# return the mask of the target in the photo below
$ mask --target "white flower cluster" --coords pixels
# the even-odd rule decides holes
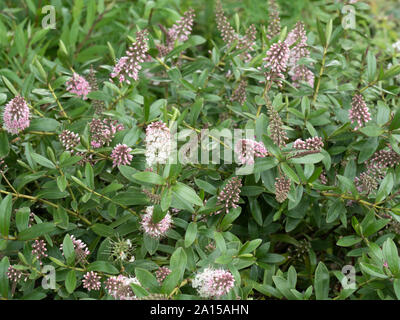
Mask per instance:
[[[136,277],[127,277],[119,274],[116,278],[115,276],[109,278],[106,283],[105,287],[108,293],[112,296],[117,300],[136,300],[137,297],[134,294],[130,285],[131,284],[141,285],[139,281]]]
[[[395,50],[400,51],[400,40],[392,44],[392,46]]]
[[[164,236],[165,236],[166,232],[171,228],[172,220],[172,218],[168,211],[162,220],[156,223],[152,222],[153,216],[154,206],[148,206],[146,209],[146,214],[142,215],[142,219],[141,224],[145,233],[151,237],[154,238],[158,239]]]
[[[171,153],[172,145],[171,138],[171,134],[169,129],[162,121],[158,121],[150,124],[146,129],[146,136],[145,140],[146,146],[146,150],[145,154],[148,167],[151,167],[155,164],[159,163],[164,164],[166,163]]]
[[[204,298],[219,297],[229,292],[233,287],[235,281],[232,274],[228,271],[223,269],[217,269],[207,268],[202,272],[197,274],[192,282],[192,287],[197,289],[199,295]]]

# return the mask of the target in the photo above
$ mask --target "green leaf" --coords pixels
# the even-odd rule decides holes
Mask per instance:
[[[241,212],[241,207],[236,207],[238,208],[231,209],[229,212],[229,214],[225,215],[220,225],[221,229],[224,231],[231,225],[233,221],[234,221],[240,216]]]
[[[290,179],[298,184],[300,183],[300,181],[297,175],[293,169],[285,162],[284,162],[280,164],[283,171]]]
[[[68,214],[64,208],[60,206],[54,211],[53,215],[54,219],[54,223],[60,228],[67,229],[69,225],[69,218]]]
[[[358,192],[355,186],[353,181],[346,177],[345,176],[337,175],[337,177],[339,180],[342,187],[342,192],[345,193],[348,191],[349,191],[354,195],[352,196],[357,196],[358,194]]]
[[[382,135],[384,131],[383,129],[377,126],[373,125],[369,125],[361,128],[360,131],[366,135],[372,137],[377,137]]]
[[[262,243],[262,239],[254,239],[254,240],[246,242],[240,249],[238,255],[243,254],[250,253],[257,249],[261,244]]]
[[[187,256],[185,252],[182,247],[178,247],[171,256],[170,263],[171,271],[174,272],[179,272],[181,276],[182,277],[186,268],[187,258]]]
[[[76,287],[76,281],[77,283],[75,270],[70,270],[67,274],[65,281],[65,286],[68,293],[72,294],[74,291]]]
[[[8,154],[10,150],[9,142],[7,134],[5,131],[1,131],[0,134],[0,158],[3,158],[8,155]]]
[[[1,202],[0,207],[0,232],[4,237],[8,237],[9,233],[11,215],[12,211],[12,195],[8,194]]]
[[[186,230],[184,243],[186,248],[190,247],[195,240],[197,235],[197,223],[193,222],[190,222]]]
[[[198,120],[199,116],[204,104],[204,99],[202,98],[198,98],[191,107],[190,110],[190,117],[192,126],[194,126]]]
[[[85,178],[87,186],[89,186],[89,188],[94,189],[94,172],[92,167],[90,163],[87,162],[85,166]]]
[[[384,80],[389,79],[398,75],[399,73],[400,75],[400,65],[396,65],[394,66],[385,72],[384,73],[384,74],[379,77],[379,80]]]
[[[400,128],[400,108],[398,108],[390,124],[389,129],[390,131],[395,130],[399,128]]]
[[[396,277],[399,275],[400,271],[400,263],[398,254],[398,250],[395,244],[391,238],[389,238],[384,242],[383,247],[383,254],[390,270]]]
[[[379,278],[384,279],[388,278],[383,272],[381,269],[371,264],[366,263],[364,262],[360,262],[360,266],[363,272],[364,272],[374,277],[378,277]]]
[[[323,30],[323,27],[319,19],[317,19],[317,29],[320,41],[322,46],[325,46],[327,42],[326,40],[326,36]]]
[[[34,161],[39,164],[46,168],[55,169],[56,167],[51,161],[41,155],[37,154],[38,153],[31,152],[31,155]]]
[[[377,203],[378,203],[385,199],[391,192],[393,188],[394,184],[394,180],[393,175],[392,173],[388,173],[384,179],[381,183],[380,187],[379,187],[375,201]]]
[[[376,65],[376,60],[375,56],[371,50],[369,50],[367,56],[367,76],[368,82],[373,82],[373,81],[375,78],[376,74],[376,70],[377,66]]]
[[[20,232],[28,228],[29,221],[30,215],[31,210],[27,207],[22,207],[21,209],[20,207],[16,213],[16,225],[19,232]]]
[[[49,223],[45,222],[47,223],[42,223],[34,225],[28,229],[24,230],[18,234],[18,240],[24,241],[34,239],[41,236],[52,232],[56,230],[57,229],[54,223]]]
[[[163,185],[165,182],[165,181],[161,176],[156,173],[152,172],[138,172],[134,174],[133,173],[133,178],[139,181],[147,183],[159,185]]]
[[[3,82],[8,89],[14,96],[18,96],[19,94],[18,92],[9,80],[3,76],[1,76]]]
[[[172,292],[178,285],[180,281],[180,274],[177,272],[171,272],[165,279],[163,282],[161,292],[168,295],[172,293]]]
[[[400,279],[394,279],[393,285],[396,296],[399,301],[400,299]]]
[[[0,264],[0,293],[3,298],[8,299],[8,295],[9,281],[7,276],[7,272],[10,264],[9,262],[9,258],[6,256],[4,256],[1,261]]]
[[[329,291],[329,285],[330,279],[329,272],[327,268],[324,263],[320,261],[317,267],[315,272],[314,285],[315,295],[317,300],[326,300],[328,299]]]
[[[164,211],[162,210],[160,205],[154,205],[153,208],[152,221],[153,223],[157,223],[161,221],[165,216],[167,213],[167,211]]]
[[[28,131],[36,131],[53,132],[57,130],[57,129],[61,124],[57,120],[50,118],[36,118],[31,121]]]
[[[174,67],[172,68],[170,68],[167,72],[168,75],[171,80],[177,83],[179,83],[179,81],[182,77],[182,76],[178,68]]]
[[[143,234],[143,242],[146,249],[150,254],[151,255],[152,255],[157,251],[159,244],[159,243],[158,239],[153,238],[147,235],[148,234]]]
[[[376,150],[379,144],[378,139],[376,138],[368,138],[363,144],[361,148],[361,150],[358,157],[358,164],[360,164],[364,162],[372,156],[372,155]]]
[[[100,260],[92,263],[87,266],[87,270],[90,271],[94,271],[106,273],[111,274],[119,274],[119,270],[110,262],[106,261],[100,261]]]
[[[203,202],[201,199],[192,188],[180,182],[177,182],[176,184],[172,186],[172,191],[175,193],[184,200],[190,202],[188,203],[194,204],[199,206],[203,206]]]
[[[195,178],[194,180],[197,186],[201,189],[209,193],[210,194],[215,195],[217,191],[217,188],[211,184],[203,180]]]
[[[135,268],[135,274],[140,283],[144,288],[148,288],[151,292],[157,292],[159,289],[159,284],[153,274],[146,270],[141,268]]]
[[[61,192],[65,191],[65,190],[67,186],[67,179],[65,175],[60,175],[62,176],[58,176],[56,182],[57,180],[57,185],[59,189]]]
[[[95,233],[103,237],[111,237],[115,235],[115,232],[113,228],[104,224],[96,223],[90,227],[94,233]]]
[[[63,253],[68,265],[72,265],[75,260],[75,252],[74,245],[71,238],[69,234],[66,234],[63,240]]]
[[[321,153],[316,153],[318,154],[314,154],[306,155],[302,157],[291,158],[289,161],[292,163],[303,164],[312,164],[317,163],[324,159],[325,156]]]
[[[223,236],[220,232],[215,231],[214,233],[214,237],[216,244],[217,249],[219,249],[221,253],[224,253],[226,250],[226,245],[225,240]]]
[[[325,35],[326,40],[326,44],[329,44],[331,39],[332,32],[333,26],[333,21],[331,18],[326,26]]]
[[[346,209],[341,199],[336,199],[333,203],[329,208],[327,214],[326,221],[327,223],[331,223],[335,221],[343,211],[346,211]]]
[[[172,189],[170,188],[165,188],[161,196],[161,201],[160,203],[162,212],[163,211],[167,211],[171,205],[172,199]]]
[[[253,217],[256,222],[259,226],[262,226],[263,222],[262,213],[260,206],[257,199],[255,198],[249,198],[250,210]]]
[[[254,169],[254,173],[257,173],[262,172],[273,168],[278,165],[278,161],[276,158],[272,157],[268,157],[264,158],[256,159]]]
[[[281,153],[280,149],[276,146],[270,137],[264,134],[262,137],[262,140],[268,151],[269,152],[275,156],[273,157],[279,158],[281,157]]]
[[[355,235],[349,235],[351,236],[346,236],[342,238],[339,239],[336,244],[339,246],[345,247],[349,247],[362,241],[362,238]]]

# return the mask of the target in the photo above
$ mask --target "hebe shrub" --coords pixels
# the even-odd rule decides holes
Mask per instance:
[[[191,9],[185,1],[177,11],[173,1],[114,2],[110,1],[53,1],[57,28],[41,28],[41,8],[32,0],[21,5],[2,3],[0,20],[2,128],[0,132],[1,179],[0,226],[0,294],[3,299],[277,299],[400,299],[399,228],[400,170],[399,45],[376,40],[386,32],[377,29],[368,3],[357,1],[254,1],[247,9],[245,0],[234,15],[235,2],[206,1]]]

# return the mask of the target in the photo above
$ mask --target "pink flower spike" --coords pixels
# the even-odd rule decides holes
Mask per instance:
[[[67,87],[67,91],[68,91],[75,94],[79,96],[84,100],[88,99],[87,98],[87,95],[91,92],[91,88],[87,80],[83,77],[76,73],[74,73],[72,78],[68,81],[66,83]]]
[[[148,206],[146,209],[146,214],[142,215],[141,225],[145,233],[149,236],[156,239],[159,239],[165,236],[168,230],[171,228],[172,224],[172,218],[168,211],[162,220],[156,223],[154,223],[152,219],[153,217],[154,206]]]
[[[133,157],[130,153],[132,150],[131,148],[124,144],[118,144],[113,150],[110,157],[113,159],[113,167],[123,165],[128,165],[130,164]]]
[[[17,134],[21,131],[29,127],[30,123],[30,111],[27,103],[24,98],[20,96],[17,96],[11,100],[5,107],[3,116],[4,128],[7,131],[12,134]]]
[[[351,121],[351,123],[357,122],[355,129],[356,130],[365,125],[365,123],[371,120],[371,115],[367,106],[361,94],[356,94],[353,98],[352,103],[352,107],[349,112],[349,118]]]

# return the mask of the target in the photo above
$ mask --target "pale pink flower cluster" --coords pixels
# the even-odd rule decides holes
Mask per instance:
[[[8,279],[14,283],[16,283],[21,279],[23,278],[25,282],[26,282],[29,276],[28,274],[23,272],[20,270],[15,268],[14,266],[10,265],[6,273]]]
[[[300,82],[302,81],[308,83],[309,86],[313,88],[314,86],[314,81],[315,77],[313,73],[313,72],[304,65],[299,65],[294,68],[294,72],[292,75],[293,86],[298,87]]]
[[[368,164],[370,165],[367,165],[367,170],[363,172],[358,176],[354,178],[354,182],[359,193],[363,193],[363,192],[367,194],[371,193],[378,188],[380,182],[384,177],[384,171],[382,167],[376,167],[373,165]]]
[[[136,33],[136,40],[129,48],[126,52],[124,56],[119,59],[112,72],[111,75],[112,78],[118,77],[120,83],[125,82],[130,85],[131,81],[128,79],[131,78],[137,81],[139,77],[139,72],[142,68],[141,64],[147,59],[146,54],[148,50],[147,40],[148,42],[147,34],[147,30],[143,30]]]
[[[83,288],[87,289],[88,291],[95,290],[100,290],[101,286],[101,282],[100,281],[101,277],[95,272],[93,271],[89,271],[91,272],[87,272],[84,276],[84,279],[82,280],[83,286]]]
[[[351,123],[357,122],[358,123],[355,128],[355,130],[357,130],[361,127],[365,125],[365,123],[371,120],[371,115],[367,106],[361,94],[357,94],[353,97],[352,102],[352,106],[349,112],[349,118],[351,121]]]
[[[400,155],[394,151],[390,145],[388,145],[389,150],[380,150],[374,153],[373,157],[371,158],[369,167],[373,166],[379,168],[385,168],[389,167],[391,168],[400,165]]]
[[[276,178],[275,187],[275,194],[276,200],[280,203],[284,202],[287,199],[289,191],[290,191],[290,181],[286,176],[282,176],[278,178]]]
[[[72,78],[68,81],[66,82],[67,88],[65,89],[71,93],[73,93],[81,97],[82,97],[83,101],[87,99],[87,95],[91,92],[91,88],[89,83],[85,78],[74,72]]]
[[[117,300],[136,300],[137,298],[134,293],[130,285],[132,284],[141,285],[139,281],[136,277],[128,277],[121,275],[108,278],[106,282],[105,287],[109,295],[113,296]]]
[[[79,134],[73,132],[69,130],[63,130],[61,134],[59,135],[59,139],[64,148],[72,153],[73,153],[74,150],[73,149],[80,143],[80,139]]]
[[[12,134],[17,134],[21,131],[29,127],[30,123],[30,111],[27,103],[24,98],[20,96],[17,96],[11,100],[5,107],[3,115],[4,127],[5,130]]]
[[[309,52],[307,48],[307,38],[303,22],[298,22],[288,35],[285,41],[290,48],[290,55],[288,65],[290,68],[294,67],[301,58],[309,55]]]
[[[319,177],[320,182],[324,185],[326,185],[328,182],[328,180],[326,176],[325,172],[321,172],[320,176]]]
[[[228,20],[223,11],[222,5],[220,1],[218,0],[216,6],[216,18],[217,28],[220,32],[223,40],[228,46],[230,46],[237,40],[237,36],[233,28],[230,24]]]
[[[157,163],[165,164],[170,156],[172,148],[171,134],[169,129],[162,121],[154,122],[147,126],[146,131],[145,144],[146,142],[146,149],[145,153],[147,165],[150,167]]]
[[[240,103],[242,105],[245,103],[246,99],[246,93],[247,81],[245,80],[241,80],[238,86],[234,91],[230,99],[232,101],[236,101]]]
[[[94,117],[89,125],[91,134],[91,144],[93,148],[99,148],[110,143],[118,131],[124,130],[124,126],[116,121],[118,120],[112,120],[108,118],[101,120]]]
[[[279,13],[279,8],[275,0],[269,0],[268,3],[268,12],[269,18],[268,20],[269,22],[267,30],[267,39],[271,40],[274,37],[280,33],[281,29]]]
[[[228,293],[234,286],[235,280],[233,276],[229,271],[223,269],[219,269],[205,268],[202,273],[197,273],[195,277],[192,281],[192,287],[197,289],[198,293],[201,297],[206,298],[220,297]]]
[[[146,207],[146,212],[142,217],[141,224],[144,231],[147,235],[153,238],[158,239],[165,236],[167,231],[171,228],[172,224],[172,218],[170,214],[169,215],[169,211],[162,220],[156,223],[155,224],[152,220],[153,216],[154,206],[150,206]]]
[[[242,164],[253,165],[254,163],[254,157],[265,157],[269,154],[267,150],[262,142],[258,142],[254,140],[248,139],[241,139],[236,143],[235,147],[235,151],[238,156],[239,163]]]
[[[112,151],[111,156],[110,156],[113,160],[113,167],[123,165],[128,165],[130,164],[133,157],[130,153],[132,150],[131,148],[124,144],[119,144],[115,146],[115,147]]]
[[[42,264],[41,259],[48,256],[46,252],[47,252],[46,243],[44,240],[35,240],[35,241],[32,245],[32,255],[34,256],[39,260],[40,264]]]
[[[157,46],[161,57],[167,55],[174,47],[176,41],[184,42],[188,40],[190,34],[191,34],[193,26],[195,14],[193,9],[190,9],[184,13],[183,17],[176,21],[174,25],[167,31],[163,26],[162,29],[165,34],[166,38],[165,45],[159,43]]]
[[[81,263],[85,263],[87,262],[86,259],[90,252],[87,247],[87,246],[82,240],[78,239],[73,235],[70,236],[70,237],[74,247],[75,254],[77,261]],[[63,255],[64,255],[63,248],[63,244],[60,245],[60,250],[61,250]]]
[[[218,211],[217,210],[216,215],[220,213],[225,209],[225,212],[228,213],[231,207],[232,208],[236,208],[238,207],[238,203],[240,199],[240,194],[242,185],[241,178],[237,177],[233,177],[225,186],[219,193],[217,197],[217,205],[223,205],[224,207],[225,208]]]
[[[273,44],[268,51],[266,57],[262,60],[266,63],[262,66],[266,71],[264,72],[266,81],[273,81],[277,83],[279,87],[282,87],[282,80],[285,78],[284,73],[286,71],[289,58],[290,51],[288,46],[286,42],[279,41]]]
[[[181,42],[187,41],[189,36],[191,33],[193,25],[195,15],[193,9],[190,9],[184,13],[183,17],[176,21],[174,25],[172,26],[168,32],[169,34],[169,38],[173,41],[177,40]]]
[[[255,44],[256,36],[256,30],[255,25],[251,24],[246,31],[244,37],[236,33],[225,15],[220,1],[217,1],[216,10],[216,21],[218,30],[219,30],[223,40],[229,47],[237,40],[237,50],[244,50],[240,56],[246,62],[250,61],[252,57],[249,52]]]
[[[299,150],[303,150],[303,151],[307,150],[320,151],[322,147],[323,149],[324,144],[322,138],[317,136],[315,137],[309,138],[304,141],[302,139],[298,139],[294,142],[293,147],[294,149]]]
[[[171,270],[167,267],[160,267],[159,269],[155,271],[157,281],[161,284],[165,279],[171,272]]]
[[[314,74],[304,65],[299,65],[298,63],[301,58],[309,57],[309,51],[307,48],[307,38],[303,22],[298,22],[295,27],[288,35],[285,41],[290,49],[288,65],[290,69],[289,73],[292,77],[292,79],[294,86],[298,87],[300,81],[304,81],[308,83],[312,88],[314,84]]]

